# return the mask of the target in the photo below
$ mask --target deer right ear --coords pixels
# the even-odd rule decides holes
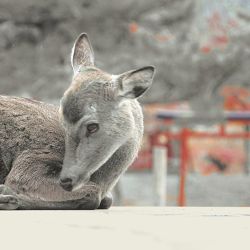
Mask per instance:
[[[120,97],[131,98],[131,99],[140,97],[147,89],[151,86],[154,74],[155,68],[152,66],[147,66],[142,68],[135,70],[130,71],[122,74],[119,78],[118,96]]]
[[[83,33],[79,35],[79,36],[76,40],[72,49],[71,60],[71,62],[74,72],[77,72],[81,66],[94,66],[94,53],[90,42],[86,33]]]

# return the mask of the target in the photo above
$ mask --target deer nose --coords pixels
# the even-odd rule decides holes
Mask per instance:
[[[73,182],[71,178],[62,178],[64,179],[60,179],[60,184],[64,190],[69,191],[71,191],[73,187]]]

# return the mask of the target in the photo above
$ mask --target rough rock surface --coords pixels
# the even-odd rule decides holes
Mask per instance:
[[[216,94],[223,84],[249,86],[250,82],[250,73],[249,69],[250,59],[250,5],[247,1],[183,0],[160,0],[156,1],[144,0],[137,1],[129,0],[124,1],[78,0],[46,0],[42,1],[24,0],[0,0],[0,7],[0,93],[4,94],[28,96],[38,99],[53,102],[57,102],[70,82],[71,76],[71,68],[69,60],[69,56],[73,42],[80,32],[88,32],[93,45],[96,56],[96,65],[112,73],[120,73],[132,68],[152,64],[158,68],[153,88],[143,98],[143,102],[172,102],[180,100],[190,100],[192,105],[196,109],[207,107],[212,103],[220,102],[220,98],[215,98]]]

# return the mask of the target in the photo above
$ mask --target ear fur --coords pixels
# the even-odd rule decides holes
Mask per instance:
[[[120,97],[131,98],[135,98],[139,97],[151,86],[154,74],[155,68],[152,66],[147,66],[142,68],[141,68],[123,73],[119,78],[118,95]]]
[[[74,72],[77,72],[81,66],[94,66],[94,53],[90,42],[86,33],[81,33],[76,40],[72,49],[71,60],[71,62]]]

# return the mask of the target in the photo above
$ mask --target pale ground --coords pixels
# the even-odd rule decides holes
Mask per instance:
[[[28,250],[53,249],[67,250],[72,249],[116,249],[169,250],[236,250],[234,249],[246,250],[250,249],[250,208],[178,208],[136,207],[132,208],[122,207],[114,207],[109,210],[83,211],[1,211],[0,215],[1,227],[0,231],[1,239],[1,245],[0,249],[23,249]]]

